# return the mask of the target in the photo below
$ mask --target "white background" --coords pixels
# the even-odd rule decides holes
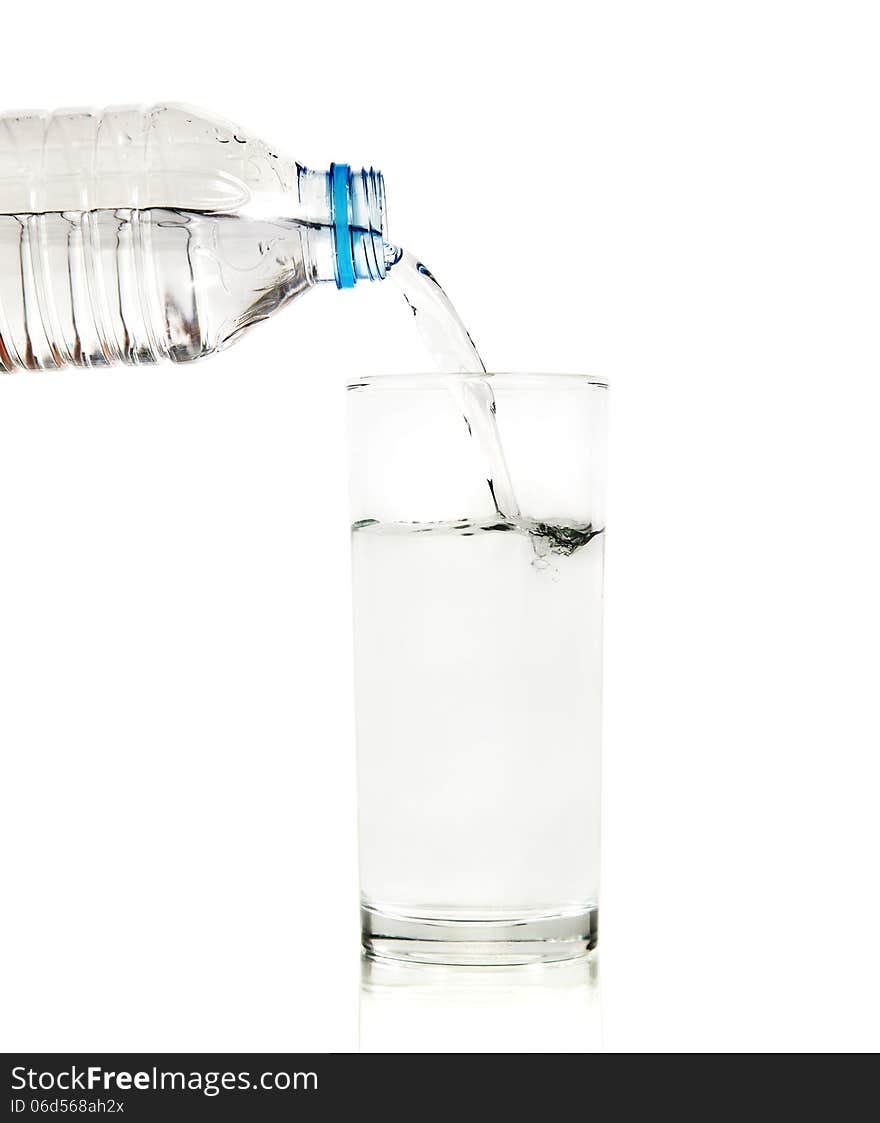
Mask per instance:
[[[310,166],[371,163],[385,172],[392,236],[419,252],[441,278],[495,369],[586,370],[612,381],[607,604],[606,766],[601,970],[376,976],[359,980],[343,384],[350,375],[427,367],[424,354],[391,287],[315,292],[224,354],[192,367],[21,375],[0,379],[0,759],[2,763],[2,1047],[7,1049],[340,1050],[372,1049],[869,1050],[880,1048],[877,863],[880,600],[878,317],[880,298],[879,34],[872,3],[383,3],[212,5],[155,0],[147,7],[85,2],[8,11],[0,101],[10,108],[183,99],[229,116]]]

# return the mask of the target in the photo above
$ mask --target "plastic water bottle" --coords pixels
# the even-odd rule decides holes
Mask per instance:
[[[382,279],[397,253],[385,244],[383,179],[380,173],[334,164],[329,172],[313,171],[282,157],[232,124],[184,106],[171,105],[0,115],[0,370],[192,360],[227,346],[252,326],[321,281],[346,288],[363,279]]]

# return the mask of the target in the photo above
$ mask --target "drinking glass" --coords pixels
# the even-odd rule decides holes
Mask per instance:
[[[599,860],[602,600],[606,410],[607,386],[583,375],[456,374],[368,377],[349,386],[353,587],[359,838],[363,944],[371,955],[431,962],[486,964],[560,960],[583,954],[597,943]]]

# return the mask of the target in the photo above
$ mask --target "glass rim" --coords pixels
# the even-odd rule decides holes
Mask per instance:
[[[575,386],[588,386],[601,390],[608,390],[608,381],[583,373],[489,371],[485,372],[437,372],[369,375],[361,377],[347,384],[346,390],[373,389],[426,389],[436,387],[448,387],[449,383],[480,381],[486,381],[499,386],[511,386],[527,388],[532,384],[535,388],[553,384],[570,383]]]

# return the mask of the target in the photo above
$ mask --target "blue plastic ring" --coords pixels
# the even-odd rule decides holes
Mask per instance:
[[[354,287],[356,283],[351,226],[349,214],[349,195],[350,169],[349,165],[332,163],[331,170],[336,269],[336,282],[339,289]]]

